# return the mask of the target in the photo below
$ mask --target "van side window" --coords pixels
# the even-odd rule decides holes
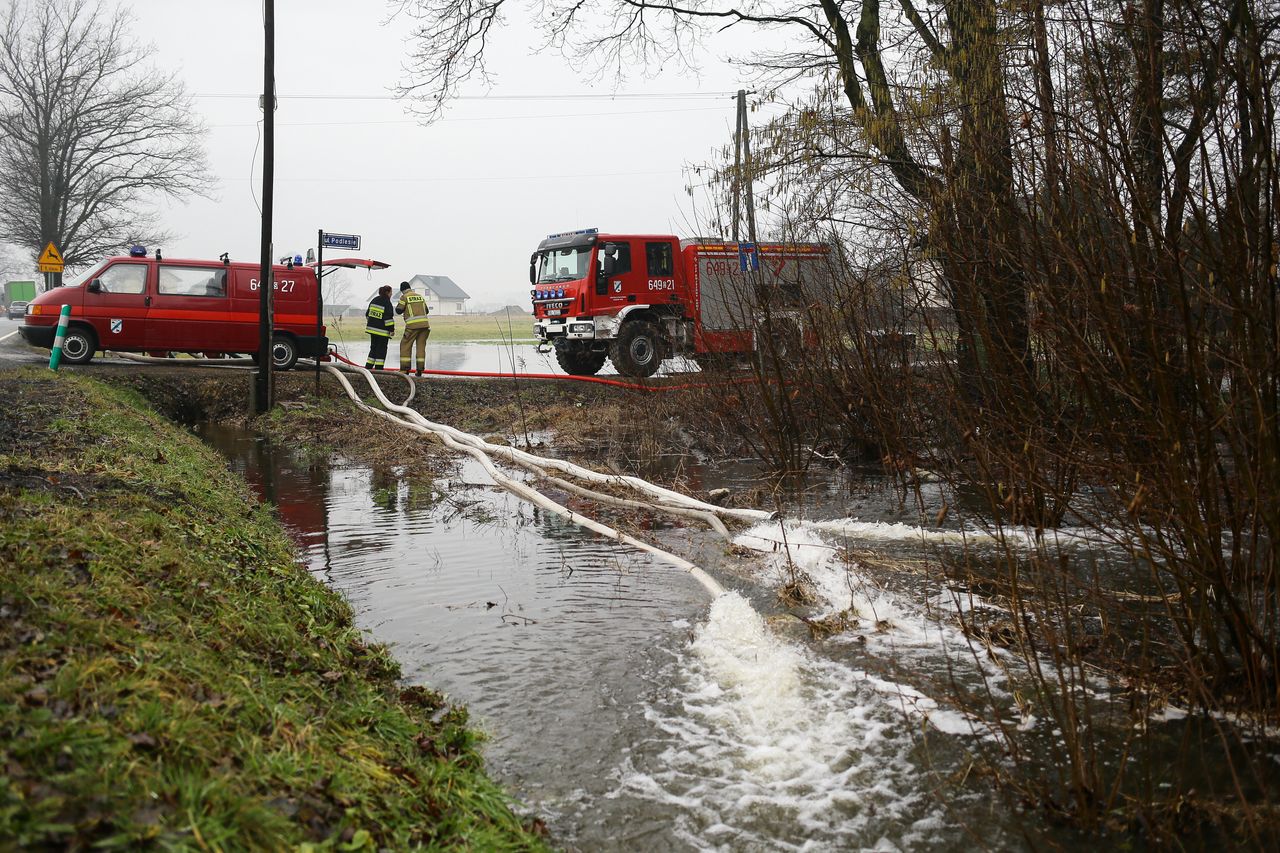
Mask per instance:
[[[160,266],[158,292],[163,295],[192,296],[209,296],[218,297],[226,295],[226,269]]]
[[[673,255],[671,242],[647,242],[646,247],[647,275],[651,277],[668,277],[673,276]]]
[[[104,271],[96,280],[100,283],[102,292],[120,294],[145,294],[147,266],[140,264],[123,263],[113,265]]]

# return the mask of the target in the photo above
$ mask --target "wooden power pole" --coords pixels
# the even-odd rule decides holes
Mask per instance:
[[[273,389],[272,341],[273,315],[272,236],[274,154],[274,113],[276,104],[274,78],[274,0],[264,0],[264,83],[262,101],[263,117],[263,198],[262,205],[259,289],[259,355],[253,395],[253,409],[256,414],[266,413],[272,407]]]

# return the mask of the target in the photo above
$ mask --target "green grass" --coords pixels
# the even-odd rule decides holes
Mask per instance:
[[[6,405],[0,412],[0,702],[0,847],[296,848],[362,850],[457,846],[480,849],[539,849],[543,842],[523,828],[504,794],[483,774],[476,734],[467,727],[467,713],[426,688],[405,688],[386,649],[365,642],[346,603],[300,568],[284,531],[213,452],[155,413],[130,392],[71,375],[32,370],[0,374]]]
[[[462,315],[458,316],[430,316],[431,334],[428,343],[514,340],[520,342],[531,342],[536,340],[533,334],[533,319],[531,315],[512,316],[509,321],[506,316]],[[365,340],[364,321],[362,317],[342,317],[335,323],[331,318],[326,324],[329,340],[346,342]],[[403,324],[397,323],[396,340],[403,334]]]

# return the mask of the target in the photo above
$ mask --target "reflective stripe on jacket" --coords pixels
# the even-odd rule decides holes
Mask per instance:
[[[402,292],[395,309],[396,313],[404,315],[406,329],[415,328],[429,328],[429,321],[427,316],[429,309],[425,298],[414,290],[410,289]]]
[[[366,312],[366,332],[371,335],[390,337],[394,331],[395,325],[390,298],[378,295],[370,303]]]

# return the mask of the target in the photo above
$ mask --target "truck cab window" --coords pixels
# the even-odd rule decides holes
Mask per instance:
[[[670,242],[647,242],[646,247],[647,275],[651,277],[670,277],[674,275],[674,269],[672,245]]]
[[[632,267],[631,260],[630,245],[626,243],[613,243],[616,250],[613,275],[621,275],[631,272]],[[601,254],[601,262],[603,258],[603,251]],[[601,265],[601,272],[603,268]]]
[[[116,264],[103,271],[95,280],[99,282],[102,292],[120,294],[143,294],[146,289],[146,280],[147,266],[140,264],[126,264]]]

